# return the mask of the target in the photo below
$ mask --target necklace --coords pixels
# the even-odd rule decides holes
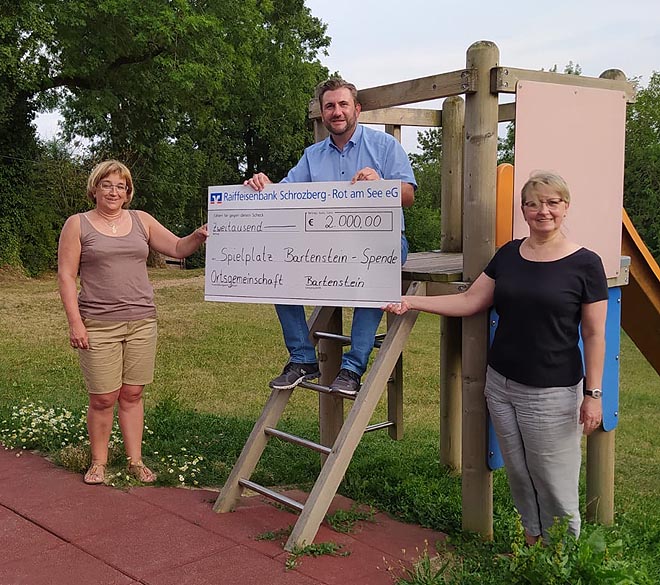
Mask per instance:
[[[114,219],[110,220],[106,218],[104,214],[97,209],[96,208],[96,212],[99,216],[110,228],[113,234],[117,233],[118,226],[122,223],[124,215],[122,210],[118,217]]]
[[[560,240],[556,240],[549,242],[532,244],[530,238],[527,238],[524,243],[525,254],[529,260],[537,262],[551,262],[562,258],[574,251],[573,247],[563,236]]]

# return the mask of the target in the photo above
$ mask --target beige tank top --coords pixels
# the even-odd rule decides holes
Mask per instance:
[[[132,226],[130,232],[124,236],[107,236],[96,230],[84,214],[79,214],[80,226],[81,255],[79,268],[81,288],[78,298],[79,311],[82,317],[107,321],[132,321],[155,317],[156,313],[154,301],[153,288],[148,279],[146,262],[149,251],[148,238],[146,231],[136,212],[129,209]]]

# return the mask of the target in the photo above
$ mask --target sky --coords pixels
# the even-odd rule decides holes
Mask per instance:
[[[494,42],[500,49],[500,65],[534,70],[549,69],[556,65],[560,73],[570,61],[581,66],[583,75],[597,77],[606,69],[619,68],[629,77],[641,77],[642,87],[647,84],[653,71],[660,71],[660,0],[629,0],[625,2],[609,0],[556,0],[552,2],[476,0],[456,1],[424,0],[305,0],[313,15],[327,24],[327,33],[332,39],[327,55],[320,60],[332,73],[337,72],[360,89],[457,70],[465,67],[466,51],[475,41],[486,40]],[[403,131],[403,145],[407,151],[415,150],[417,130]],[[440,107],[436,104],[423,103],[409,107]]]
[[[557,64],[559,72],[571,61],[581,66],[583,75],[598,77],[606,69],[619,68],[629,77],[641,77],[642,86],[646,85],[653,71],[660,71],[660,0],[555,0],[551,3],[515,0],[499,2],[492,0],[468,0],[463,2],[435,0],[304,0],[313,14],[327,24],[327,34],[333,39],[326,55],[320,60],[332,73],[337,72],[360,89],[447,72],[464,68],[466,51],[471,44],[482,39],[496,43],[500,51],[500,65],[528,69],[549,69]],[[39,117],[38,127],[42,137],[51,138],[56,131],[57,114],[47,114]],[[404,148],[409,151],[416,149],[416,130],[410,129],[403,133]],[[422,103],[416,107],[439,107],[439,104]]]
[[[421,77],[464,68],[467,48],[478,40],[489,40],[499,45],[501,65],[529,69],[548,69],[556,64],[560,70],[570,61],[580,64],[584,75],[597,76],[607,68],[620,68],[628,77],[641,76],[646,83],[652,71],[660,69],[660,2],[656,0],[630,0],[626,2],[607,0],[555,0],[551,3],[514,0],[499,2],[492,0],[471,0],[450,3],[442,0],[305,0],[312,13],[328,25],[327,33],[332,39],[328,57],[321,59],[332,72],[337,71],[361,88]]]

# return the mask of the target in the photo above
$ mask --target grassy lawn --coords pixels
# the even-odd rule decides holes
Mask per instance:
[[[146,389],[147,429],[144,457],[159,472],[161,484],[219,486],[224,482],[269,394],[268,381],[280,371],[287,358],[275,312],[271,306],[209,303],[203,301],[203,275],[202,271],[153,270],[159,318],[159,347],[155,382]],[[67,323],[59,300],[54,274],[31,280],[0,272],[0,304],[3,350],[0,354],[0,441],[46,450],[56,461],[80,471],[86,466],[84,415],[86,397],[75,353],[68,346]],[[438,359],[439,319],[421,314],[405,351],[405,439],[395,443],[382,433],[367,434],[356,452],[341,488],[342,493],[408,520],[451,533],[459,543],[460,525],[460,479],[440,468],[438,461]],[[613,548],[620,539],[619,560],[646,571],[653,584],[660,580],[660,380],[628,338],[622,333],[620,423],[616,433],[616,526],[605,531],[606,540]],[[464,560],[460,580],[408,581],[412,583],[472,583],[470,575],[496,571],[489,582],[497,583],[496,569],[484,569],[484,558],[509,550],[517,525],[503,472],[495,472],[495,543],[483,545],[467,540],[460,544]],[[256,471],[255,480],[268,485],[310,486],[318,471],[318,457],[309,451],[272,441]],[[312,439],[318,436],[316,393],[296,390],[279,426]],[[117,486],[126,485],[118,437],[113,451]],[[385,411],[382,403],[374,414],[374,422],[384,420]],[[587,525],[586,537],[596,529]]]

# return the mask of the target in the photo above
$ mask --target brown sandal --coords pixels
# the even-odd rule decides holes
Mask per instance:
[[[132,463],[129,457],[128,472],[142,483],[151,483],[155,482],[157,477],[155,473],[148,468],[141,460],[135,463]]]
[[[84,483],[91,485],[103,484],[105,481],[106,464],[98,463],[92,463],[88,470],[85,474],[83,479]]]

